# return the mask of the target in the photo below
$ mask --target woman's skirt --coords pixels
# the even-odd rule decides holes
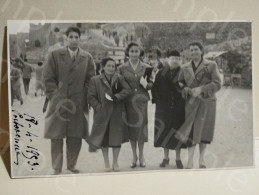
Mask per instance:
[[[119,148],[122,146],[120,145],[122,144],[113,142],[109,139],[110,135],[110,121],[109,124],[107,126],[102,142],[101,147],[106,147]]]
[[[129,138],[131,141],[146,142],[148,141],[148,115],[147,111],[148,107],[148,102],[146,101],[130,101],[125,103],[126,110],[127,116],[127,121],[125,121],[125,122],[128,127]]]

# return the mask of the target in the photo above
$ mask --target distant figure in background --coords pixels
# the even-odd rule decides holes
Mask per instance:
[[[121,64],[121,59],[119,59],[117,65],[118,68],[122,63]]]
[[[43,96],[45,92],[45,88],[43,82],[43,65],[42,67],[43,63],[42,62],[38,62],[38,66],[35,69],[36,82],[35,85],[35,97],[37,97],[37,93],[39,89],[40,91],[41,96]]]
[[[22,63],[20,58],[15,58],[17,59],[11,60],[11,65],[12,63],[13,67],[18,69],[18,71],[19,69],[21,74],[22,70],[24,67],[23,63]]]
[[[25,93],[27,96],[29,92],[29,86],[31,78],[31,74],[33,71],[33,69],[30,64],[27,63],[27,59],[26,59],[23,61],[22,62],[24,66],[23,71],[23,81]]]
[[[97,62],[95,63],[96,69],[96,75],[100,75],[101,73],[101,62]]]
[[[125,49],[126,43],[125,38],[123,38],[123,46]]]
[[[159,49],[156,50],[158,64],[157,68],[160,69],[163,67],[163,64],[160,59],[161,59],[161,50]]]
[[[161,51],[157,49],[156,50],[151,52],[153,53],[148,56],[148,60],[149,64],[153,67],[155,67],[159,69],[160,69],[164,66],[163,65],[159,58],[161,57]]]
[[[11,78],[11,105],[13,105],[13,101],[15,97],[17,99],[19,100],[21,105],[23,104],[23,100],[21,94],[21,85],[20,81],[21,75],[19,69],[15,68],[11,63],[11,70],[10,74]]]

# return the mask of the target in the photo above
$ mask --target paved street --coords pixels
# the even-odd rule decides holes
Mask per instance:
[[[252,91],[251,89],[229,88],[222,87],[222,90],[217,95],[218,99],[217,106],[217,115],[214,141],[208,146],[205,158],[206,162],[208,168],[219,168],[236,167],[253,166],[253,130]],[[21,161],[19,166],[13,165],[14,171],[17,175],[44,175],[49,174],[51,170],[50,147],[50,140],[43,139],[44,115],[42,109],[44,103],[45,97],[43,96],[34,97],[34,79],[32,79],[30,87],[30,94],[24,97],[24,104],[21,106],[19,102],[15,99],[13,108],[21,113],[26,113],[36,118],[39,123],[32,131],[40,137],[33,139],[32,143],[36,146],[40,154],[38,161],[39,165],[33,170],[29,169],[27,161],[20,156]],[[131,148],[129,143],[123,144],[120,152],[119,161],[121,172],[145,171],[154,170],[160,171],[164,170],[168,170],[172,171],[176,170],[174,151],[170,152],[170,162],[169,166],[163,169],[158,167],[163,157],[163,148],[153,148],[154,126],[154,118],[155,106],[150,103],[148,112],[149,116],[149,140],[144,149],[147,168],[142,168],[138,167],[134,169],[129,168],[132,157]],[[84,140],[79,157],[77,167],[82,173],[99,173],[104,171],[104,164],[101,151],[94,153],[89,153],[87,144]],[[182,150],[182,161],[185,166],[187,162],[187,150]],[[198,168],[198,161],[199,151],[197,146],[195,153],[195,168]],[[63,170],[62,174],[70,174],[66,169],[66,158],[64,158]],[[28,145],[29,140],[25,137],[21,137],[22,145]],[[92,110],[89,115],[90,119],[90,126],[92,123]],[[112,153],[110,149],[110,159],[112,159]]]

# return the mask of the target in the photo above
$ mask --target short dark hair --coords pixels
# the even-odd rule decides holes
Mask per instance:
[[[203,43],[196,41],[198,42],[193,42],[189,44],[189,48],[191,46],[195,46],[199,47],[199,48],[202,52],[201,57],[203,57],[204,53],[204,48],[202,44]]]
[[[79,37],[81,36],[81,32],[79,28],[77,27],[70,27],[66,30],[66,34],[67,38],[70,32],[74,32],[78,33]]]
[[[191,46],[198,46],[202,52],[204,48],[201,42],[192,42],[189,44],[189,48]]]
[[[176,50],[171,50],[166,53],[166,57],[169,58],[171,56],[175,56],[180,57],[180,53]]]
[[[109,57],[105,57],[107,58],[103,58],[101,61],[102,68],[106,66],[104,65],[106,65],[108,61],[113,61],[115,64],[115,69],[116,67],[116,62],[113,58]]]
[[[136,46],[140,48],[140,57],[144,56],[144,50],[143,49],[138,43],[134,42],[130,42],[127,46],[125,50],[125,56],[129,57],[129,51],[131,47]]]
[[[42,66],[44,64],[42,62],[38,62],[38,66]]]

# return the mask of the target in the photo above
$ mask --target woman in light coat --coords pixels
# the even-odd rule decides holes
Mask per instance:
[[[146,165],[143,152],[144,146],[144,142],[148,142],[148,102],[150,99],[148,91],[152,88],[153,83],[154,79],[154,71],[150,70],[151,67],[140,60],[141,57],[144,53],[140,46],[136,42],[131,42],[126,49],[125,54],[129,59],[128,61],[119,67],[119,73],[125,78],[126,82],[130,85],[131,89],[131,94],[126,100],[125,104],[126,106],[127,118],[125,119],[127,123],[130,141],[133,153],[133,158],[131,168],[135,168],[138,159],[137,152],[137,145],[139,149],[139,157],[140,167],[145,167]]]
[[[176,137],[182,141],[187,143],[188,149],[188,161],[187,168],[193,168],[193,157],[196,144],[199,144],[200,151],[199,168],[206,168],[204,157],[206,148],[206,144],[210,144],[213,139],[215,125],[216,113],[216,92],[220,90],[221,86],[221,81],[219,72],[217,64],[213,61],[208,60],[203,58],[203,48],[202,44],[198,42],[190,43],[190,50],[192,61],[182,66],[180,77],[179,75],[179,81],[186,84],[182,90],[182,96],[186,99],[185,110],[185,122],[177,132]]]
[[[127,131],[126,126],[123,120],[126,114],[125,110],[124,99],[129,95],[131,91],[128,84],[125,81],[123,77],[115,73],[116,66],[116,62],[111,58],[104,58],[102,61],[102,67],[103,71],[101,75],[96,76],[91,79],[89,86],[88,94],[87,98],[90,105],[94,110],[93,124],[91,134],[87,141],[91,147],[98,149],[100,148],[102,149],[105,165],[105,171],[110,171],[110,165],[108,155],[108,147],[112,147],[113,153],[113,160],[112,171],[119,171],[118,157],[120,150],[121,144],[128,141],[127,135]]]

